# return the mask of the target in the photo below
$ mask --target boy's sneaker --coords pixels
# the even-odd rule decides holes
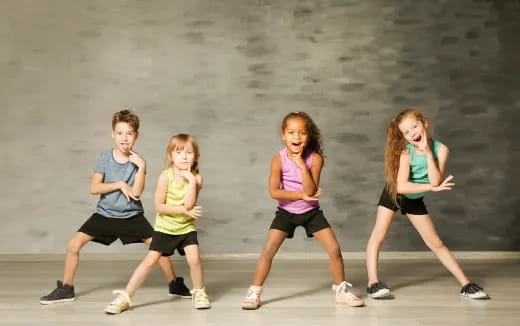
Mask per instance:
[[[74,287],[67,284],[63,284],[59,279],[57,282],[57,287],[49,294],[40,298],[40,304],[45,305],[53,304],[63,302],[74,301],[75,299]]]
[[[350,291],[348,288],[352,288],[351,284],[345,281],[344,281],[338,285],[332,285],[332,291],[333,289],[336,293],[335,298],[336,303],[347,304],[350,306],[355,307],[363,306],[365,302],[361,299],[357,297],[352,293]]]
[[[116,299],[114,299],[111,303],[106,306],[104,310],[106,313],[113,314],[118,314],[126,310],[128,310],[130,305],[131,301],[130,295],[125,291],[121,290],[114,290],[113,293],[114,295],[118,295]]]
[[[367,293],[369,297],[377,299],[380,298],[386,297],[392,294],[387,284],[383,282],[375,282],[377,283],[372,283],[367,289]]]
[[[471,282],[462,287],[460,293],[462,296],[466,296],[473,299],[487,299],[490,297],[483,291],[485,290],[476,284]]]
[[[247,310],[253,310],[257,309],[261,306],[261,302],[260,297],[262,293],[262,287],[253,285],[249,287],[247,294],[242,304],[242,309]]]
[[[211,303],[210,305],[209,299],[205,291],[205,287],[200,289],[195,289],[191,290],[194,308],[199,309],[207,309],[211,308]]]
[[[169,296],[174,296],[184,298],[192,298],[192,295],[189,290],[184,283],[184,281],[183,277],[177,277],[176,280],[173,280],[168,284],[169,288]]]

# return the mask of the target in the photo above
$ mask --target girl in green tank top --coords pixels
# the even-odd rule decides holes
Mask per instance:
[[[426,192],[434,192],[451,190],[454,185],[452,175],[443,180],[444,171],[449,153],[447,146],[431,138],[428,134],[429,122],[418,109],[407,109],[398,114],[389,124],[387,130],[387,144],[385,154],[385,166],[386,186],[381,196],[378,207],[375,225],[367,246],[368,295],[373,298],[381,298],[391,294],[389,287],[384,282],[380,282],[378,276],[378,260],[380,248],[389,230],[397,209],[406,214],[426,244],[435,254],[440,261],[455,277],[462,287],[460,294],[475,299],[489,298],[480,286],[470,282],[452,254],[439,237],[423,202],[423,197]]]
[[[168,167],[159,176],[154,199],[157,214],[154,233],[152,239],[150,250],[133,274],[127,285],[125,290],[114,291],[119,296],[104,309],[109,313],[120,313],[128,309],[131,299],[152,270],[156,267],[159,260],[162,256],[171,256],[176,249],[181,255],[185,254],[189,265],[192,278],[193,288],[191,292],[194,307],[198,309],[206,309],[211,307],[204,285],[204,277],[202,263],[199,252],[195,221],[201,217],[202,208],[196,205],[199,193],[202,186],[202,177],[199,173],[198,168],[199,155],[198,146],[194,138],[186,134],[180,134],[172,137],[166,150]]]

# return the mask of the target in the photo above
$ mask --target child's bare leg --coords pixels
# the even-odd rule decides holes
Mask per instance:
[[[150,250],[143,260],[136,269],[130,279],[126,287],[125,291],[131,296],[133,296],[136,290],[139,288],[150,273],[157,265],[159,260],[161,257],[161,253],[154,250]]]
[[[319,240],[321,244],[328,254],[329,256],[330,271],[331,271],[334,282],[335,285],[342,283],[345,279],[344,266],[342,257],[341,250],[338,243],[334,233],[330,227],[329,227],[313,233],[314,237]]]
[[[204,278],[202,261],[200,257],[199,246],[195,244],[191,244],[183,248],[186,254],[187,261],[190,267],[190,274],[192,280],[193,288],[200,289],[204,287]]]
[[[253,280],[253,285],[258,286],[262,286],[267,276],[270,271],[273,259],[278,250],[283,242],[287,238],[288,233],[276,229],[272,229],[268,231],[267,241],[257,262],[256,268]]]
[[[395,215],[395,211],[382,206],[378,206],[375,226],[373,230],[366,249],[367,261],[366,260],[368,275],[368,286],[379,281],[378,276],[378,265],[380,248],[389,230]]]
[[[407,214],[408,217],[413,225],[419,233],[426,244],[435,254],[442,264],[452,273],[462,286],[463,286],[470,282],[464,273],[455,258],[444,244],[438,235],[432,222],[428,214],[422,215]]]
[[[170,257],[162,256],[159,260],[159,264],[168,282],[168,283],[176,279],[176,276],[172,262],[171,263]],[[153,238],[148,238],[143,240],[143,242],[149,246],[150,246],[152,239]]]
[[[89,235],[82,232],[77,232],[69,241],[68,243],[65,261],[64,268],[63,283],[73,286],[73,282],[79,263],[79,254],[81,249],[85,244],[94,239],[93,237]]]

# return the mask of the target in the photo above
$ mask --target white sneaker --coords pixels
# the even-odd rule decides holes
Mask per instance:
[[[247,310],[253,310],[257,309],[261,306],[261,302],[260,297],[262,293],[262,287],[253,285],[249,287],[247,294],[242,304],[242,309]]]
[[[116,299],[114,299],[111,303],[106,306],[104,310],[106,313],[113,314],[118,314],[126,310],[128,310],[130,305],[131,301],[130,295],[125,291],[121,290],[114,290],[113,293],[114,295],[118,295]]]
[[[190,291],[192,293],[192,297],[194,308],[199,309],[207,309],[211,308],[211,305],[208,297],[205,291],[204,287],[200,289],[194,289]]]
[[[358,307],[364,305],[364,301],[356,296],[348,289],[353,287],[349,282],[344,281],[338,285],[332,285],[332,290],[336,291],[335,299],[336,303],[346,304],[353,307]]]

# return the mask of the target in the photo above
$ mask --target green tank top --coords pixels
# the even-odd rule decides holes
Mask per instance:
[[[195,219],[185,214],[163,214],[157,213],[156,217],[154,230],[160,232],[173,235],[185,234],[196,230],[195,225]],[[186,192],[188,186],[188,182],[185,182],[182,186],[177,184],[174,179],[173,168],[168,168],[166,171],[169,181],[166,196],[166,204],[174,206],[179,206],[183,205]]]
[[[415,147],[411,144],[407,144],[407,148],[409,152],[410,156],[410,165],[409,182],[421,184],[427,184],[430,182],[428,176],[427,156],[418,154],[415,151]],[[437,159],[437,154],[439,149],[442,144],[438,140],[433,140],[432,151],[435,159]],[[418,193],[416,194],[405,194],[406,198],[415,199],[423,197],[426,193]]]

